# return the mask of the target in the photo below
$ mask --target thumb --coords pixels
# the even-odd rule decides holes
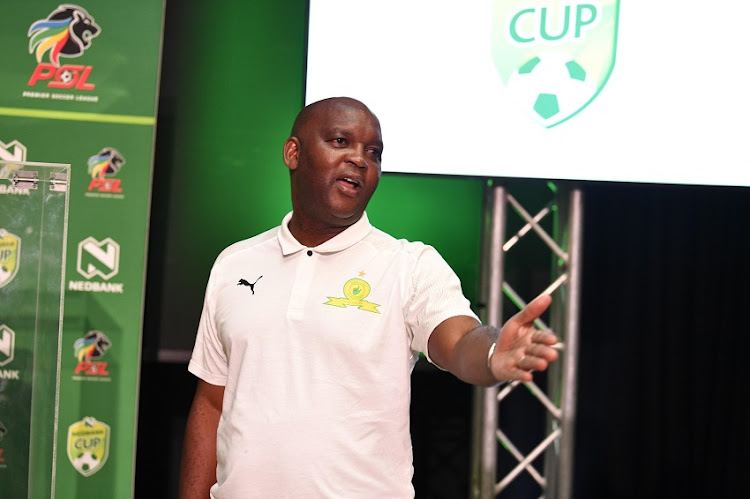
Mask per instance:
[[[524,324],[531,323],[543,314],[551,304],[552,300],[551,296],[548,294],[542,294],[536,298],[523,309],[511,318],[511,320],[519,324]]]

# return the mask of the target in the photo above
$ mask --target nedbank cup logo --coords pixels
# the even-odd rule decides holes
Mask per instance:
[[[30,25],[27,35],[29,39],[29,52],[35,55],[38,64],[27,85],[34,86],[38,81],[53,80],[48,83],[48,87],[55,88],[75,88],[81,90],[92,90],[96,85],[85,83],[92,69],[92,66],[73,65],[69,64],[60,66],[60,57],[74,58],[80,56],[91,46],[91,40],[100,33],[100,28],[86,10],[77,5],[69,4],[62,4],[44,19],[38,20]],[[49,63],[42,62],[46,53]]]
[[[512,99],[537,122],[548,129],[573,117],[587,107],[604,87],[614,66],[618,18],[619,0],[591,0],[585,3],[556,0],[539,1],[519,0],[494,0],[492,39],[492,54],[496,68]]]
[[[102,468],[108,459],[110,436],[110,426],[91,417],[84,417],[81,421],[71,424],[68,430],[67,454],[71,463],[76,470],[85,477],[91,476]]]
[[[21,239],[17,236],[8,232],[7,230],[0,228],[0,289],[11,282],[18,272],[20,255]]]

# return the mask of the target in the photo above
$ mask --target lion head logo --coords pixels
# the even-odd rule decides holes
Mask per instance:
[[[26,36],[30,36],[29,49],[30,54],[36,52],[37,63],[41,63],[45,53],[49,51],[49,60],[56,67],[60,66],[59,57],[78,57],[90,46],[91,40],[99,34],[100,28],[86,10],[79,6],[71,4],[62,4],[45,19],[39,20],[31,25]]]
[[[115,175],[120,169],[125,162],[124,158],[116,149],[109,147],[102,149],[99,153],[93,156],[88,159],[88,172],[92,178],[98,178],[103,179],[107,176]]]
[[[77,339],[74,343],[74,354],[80,362],[90,362],[94,359],[98,359],[104,356],[107,349],[111,346],[111,342],[101,331],[93,330],[88,333],[85,337]]]

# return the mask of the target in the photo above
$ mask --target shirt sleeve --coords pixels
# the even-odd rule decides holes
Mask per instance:
[[[467,316],[479,319],[471,309],[469,301],[464,296],[459,278],[436,250],[430,246],[424,246],[417,258],[411,281],[411,295],[405,312],[407,327],[412,334],[412,350],[423,353],[432,364],[428,351],[428,341],[432,332],[440,323],[449,318],[457,316]]]
[[[205,381],[214,385],[225,386],[227,378],[227,370],[228,364],[226,354],[218,332],[214,315],[216,290],[220,264],[216,263],[212,269],[205,295],[203,307],[195,344],[188,367],[188,371]]]

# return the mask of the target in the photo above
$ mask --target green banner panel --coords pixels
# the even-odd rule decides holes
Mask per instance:
[[[51,161],[70,164],[69,215],[66,262],[63,331],[60,347],[59,398],[56,461],[52,466],[40,466],[33,460],[0,468],[0,484],[20,483],[24,465],[34,479],[51,481],[54,497],[132,497],[144,280],[158,78],[164,6],[162,1],[135,0],[128,2],[89,1],[77,4],[37,1],[5,0],[0,6],[0,39],[4,48],[4,70],[0,85],[0,161]],[[0,186],[0,196],[11,198],[24,196],[10,188]],[[30,491],[29,497],[50,497],[49,487],[46,491]]]
[[[78,4],[43,1],[4,0],[0,6],[3,47],[3,77],[0,81],[0,115],[28,116],[67,120],[112,121],[153,124],[161,37],[163,4],[159,1],[133,0],[128,2],[94,1]]]

